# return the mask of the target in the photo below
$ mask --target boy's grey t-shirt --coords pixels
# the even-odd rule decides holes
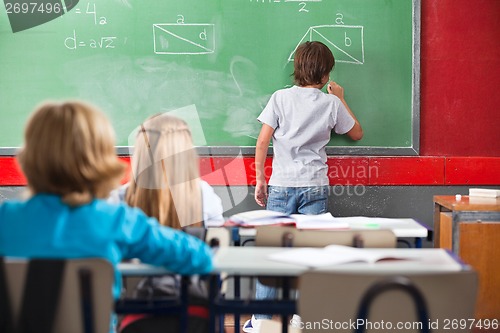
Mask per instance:
[[[268,125],[275,129],[272,139],[274,155],[273,160],[273,171],[268,185],[291,187],[324,186],[329,184],[327,160],[325,147],[329,141],[332,129],[338,134],[346,134],[356,123],[338,97],[330,94],[326,94],[316,88],[308,88],[293,86],[293,87],[276,91],[271,97],[268,103],[258,118],[260,122]]]

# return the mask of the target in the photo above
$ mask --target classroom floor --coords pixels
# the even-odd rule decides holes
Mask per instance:
[[[250,315],[242,315],[240,318],[240,326],[239,330],[234,331],[234,317],[231,315],[226,315],[225,318],[225,333],[231,333],[235,332],[240,333],[244,333],[241,329],[241,325],[252,316]],[[476,328],[472,330],[472,333],[487,333],[500,332],[500,329],[482,329]],[[279,320],[278,316],[277,318],[272,318],[278,320]]]
[[[251,315],[241,315],[240,318],[240,325],[239,330],[237,330],[235,331],[234,326],[234,317],[231,315],[226,315],[225,318],[225,325],[224,323],[225,329],[225,333],[231,333],[236,332],[239,333],[243,332],[241,329],[241,327],[246,320],[250,319]]]

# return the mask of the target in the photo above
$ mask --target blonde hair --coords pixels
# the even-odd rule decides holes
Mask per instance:
[[[178,229],[190,225],[202,225],[202,205],[201,190],[199,180],[199,167],[198,156],[193,145],[190,129],[182,119],[165,114],[151,116],[140,126],[136,138],[132,163],[133,178],[127,191],[125,199],[129,205],[139,207],[148,215],[157,218],[162,225]]]
[[[79,101],[67,101],[61,103],[47,102],[38,107],[30,117],[25,128],[24,145],[17,158],[27,179],[30,190],[35,193],[48,193],[61,195],[64,202],[73,206],[81,205],[89,202],[94,198],[106,198],[111,190],[118,184],[125,171],[125,165],[117,157],[114,146],[115,141],[113,128],[104,114],[91,106]]]

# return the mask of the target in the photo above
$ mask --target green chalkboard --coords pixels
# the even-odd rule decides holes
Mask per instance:
[[[331,77],[345,87],[347,101],[363,125],[365,136],[360,142],[351,142],[342,137],[333,137],[328,153],[367,154],[418,154],[419,104],[419,36],[420,0],[202,0],[162,1],[118,0],[70,1],[38,1],[38,8],[29,2],[6,1],[0,13],[0,153],[6,154],[22,144],[22,131],[28,115],[40,101],[51,99],[77,98],[92,102],[107,113],[115,128],[119,146],[129,146],[129,138],[138,124],[149,115],[161,112],[173,112],[187,118],[196,133],[196,144],[212,151],[254,146],[260,127],[256,118],[274,91],[292,84],[294,49],[305,40],[321,40],[330,47],[336,58],[337,63]]]

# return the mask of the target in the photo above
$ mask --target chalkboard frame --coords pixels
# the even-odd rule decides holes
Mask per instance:
[[[420,47],[421,41],[420,37],[421,33],[421,0],[412,0],[412,90],[411,113],[411,141],[409,146],[399,147],[355,146],[327,146],[326,151],[328,155],[352,155],[367,156],[371,155],[386,156],[414,156],[419,155],[420,149]],[[255,151],[255,146],[205,146],[203,147],[196,147],[200,156],[221,156],[254,155]],[[0,156],[12,156],[16,154],[20,148],[18,147],[0,147]],[[125,146],[116,146],[117,155],[128,156],[132,152],[131,147]],[[269,147],[268,155],[272,155],[272,147]]]
[[[413,19],[412,38],[412,106],[411,113],[412,123],[411,144],[407,147],[385,147],[363,146],[327,146],[326,151],[328,156],[339,155],[368,156],[372,155],[379,156],[418,156],[420,151],[420,61],[421,29],[421,0],[412,0],[412,15]],[[202,156],[218,156],[255,155],[255,147],[217,146],[219,147],[197,147],[198,153]],[[120,155],[128,155],[130,151],[128,147],[118,147],[117,150]],[[268,150],[268,155],[272,155],[273,151],[271,146]]]

